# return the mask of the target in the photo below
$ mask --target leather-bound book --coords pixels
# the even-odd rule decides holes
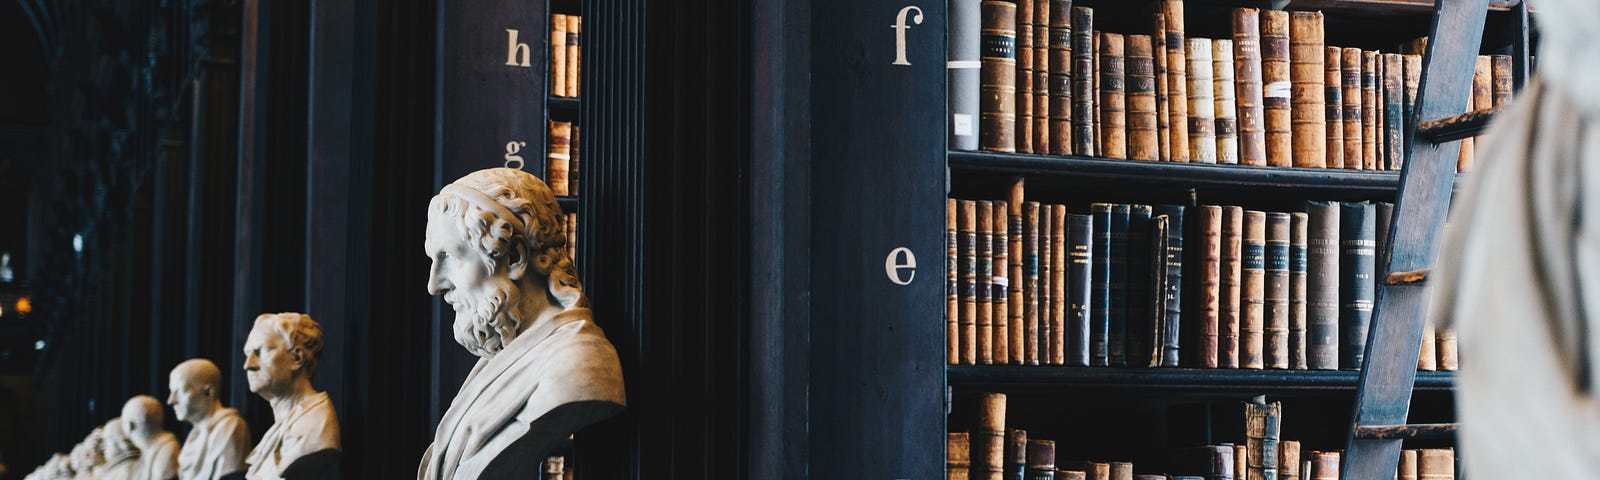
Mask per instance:
[[[1135,160],[1158,161],[1160,154],[1157,120],[1157,111],[1154,68],[1152,58],[1152,50],[1151,37],[1144,35],[1128,35],[1126,49],[1127,75],[1126,79],[1127,99],[1127,158]]]
[[[1100,101],[1100,122],[1102,157],[1117,159],[1127,159],[1127,134],[1125,129],[1124,38],[1121,34],[1101,32],[1099,49]]]
[[[1024,222],[1024,327],[1021,343],[1023,356],[1016,363],[1038,365],[1038,357],[1040,333],[1040,308],[1048,305],[1040,303],[1040,238],[1040,206],[1038,202],[1025,202],[1023,210]]]
[[[1068,254],[1067,234],[1068,230],[1066,209],[1065,205],[1053,205],[1051,209],[1052,215],[1051,223],[1052,227],[1051,241],[1052,263],[1051,291],[1052,305],[1051,345],[1050,350],[1051,354],[1049,365],[1061,365],[1065,363],[1068,315],[1068,300],[1066,296],[1066,290],[1068,274]]]
[[[1254,8],[1236,8],[1232,14],[1233,63],[1234,69],[1238,146],[1240,164],[1262,166],[1267,164],[1263,101],[1262,46],[1259,10]]]
[[[1404,56],[1397,54],[1382,54],[1382,74],[1381,81],[1382,101],[1384,110],[1383,117],[1382,149],[1384,154],[1383,162],[1379,169],[1399,170],[1403,162],[1405,105],[1403,84]]]
[[[1026,479],[1026,469],[1029,451],[1029,439],[1026,431],[1021,429],[1008,429],[1007,434],[1005,478],[1009,480]]]
[[[1017,148],[1016,138],[1017,104],[1017,4],[1008,1],[986,0],[981,3],[981,36],[979,118],[980,149],[1004,152],[1015,152]]]
[[[1371,319],[1375,292],[1373,279],[1375,275],[1375,211],[1371,202],[1346,202],[1341,204],[1340,223],[1340,320],[1339,327],[1341,335],[1340,369],[1360,369],[1363,363],[1366,347],[1367,334]]]
[[[1197,224],[1192,230],[1200,235],[1198,250],[1192,257],[1199,260],[1198,271],[1201,275],[1192,297],[1193,304],[1200,307],[1191,331],[1192,342],[1190,367],[1217,368],[1219,364],[1218,351],[1221,289],[1223,208],[1216,206],[1201,206],[1196,209]]]
[[[981,200],[976,202],[976,219],[978,275],[976,292],[977,316],[976,360],[978,364],[993,364],[993,303],[991,297],[993,289],[993,224],[992,220],[993,205],[991,201]]]
[[[1094,87],[1096,80],[1094,76],[1095,55],[1094,51],[1093,10],[1087,7],[1072,7],[1072,46],[1071,44],[1073,90],[1072,95],[1072,124],[1071,137],[1073,148],[1073,154],[1081,156],[1096,156],[1094,137],[1097,93]]]
[[[1051,27],[1051,0],[1033,0],[1034,5],[1033,38],[1034,53],[1033,112],[1033,145],[1031,152],[1039,154],[1049,154],[1051,137],[1050,132],[1050,95],[1049,82],[1051,71],[1050,59],[1051,55],[1050,45]]]
[[[1260,30],[1262,73],[1262,87],[1266,161],[1269,166],[1291,166],[1294,157],[1293,150],[1292,92],[1295,79],[1291,73],[1290,13],[1278,10],[1262,10],[1260,14]]]
[[[1187,43],[1185,39],[1185,21],[1183,0],[1161,0],[1161,6],[1166,28],[1165,33],[1169,118],[1168,118],[1171,161],[1178,162],[1190,162],[1187,125],[1188,125]]]
[[[557,96],[564,97],[568,96],[566,84],[567,57],[566,40],[567,16],[562,14],[552,14],[551,18],[550,59],[551,70],[549,74],[551,85],[551,94]]]
[[[1010,200],[1007,204],[1010,217],[1009,234],[1010,268],[1009,304],[1008,364],[1022,364],[1025,356],[1026,295],[1024,291],[1029,279],[1024,272],[1024,217],[1023,213],[1025,181],[1023,177],[1018,176],[1013,179],[1010,191]]]
[[[1397,473],[1398,480],[1419,480],[1418,471],[1418,451],[1409,449],[1407,450],[1402,450]]]
[[[948,0],[947,65],[947,99],[950,116],[948,120],[949,147],[953,150],[978,150],[979,79],[981,34],[980,3],[969,0]]]
[[[1153,232],[1155,225],[1152,221],[1152,208],[1148,205],[1131,205],[1126,248],[1124,303],[1125,307],[1124,357],[1127,366],[1142,367],[1151,367],[1152,350],[1156,344],[1150,339],[1157,333],[1155,325],[1161,311],[1152,309],[1152,284],[1160,281],[1152,275],[1156,252],[1151,240],[1154,234],[1163,232]]]
[[[1183,206],[1175,205],[1160,205],[1155,207],[1154,214],[1167,217],[1166,239],[1164,243],[1164,260],[1159,271],[1152,274],[1165,276],[1162,285],[1162,293],[1155,303],[1161,306],[1162,330],[1159,367],[1181,367],[1181,331],[1183,294],[1184,284],[1183,280],[1184,238],[1185,227]]]
[[[1015,139],[1016,151],[1020,153],[1034,153],[1034,110],[1036,69],[1035,64],[1035,26],[1034,16],[1035,0],[1013,0],[1016,4],[1016,62],[1014,66],[1016,89],[1014,93],[1016,110]]]
[[[960,254],[961,258],[961,284],[960,299],[962,303],[962,309],[959,321],[960,337],[960,364],[972,365],[976,363],[977,355],[976,341],[977,337],[977,316],[978,312],[976,291],[978,286],[977,233],[976,202],[968,199],[959,201],[958,228],[961,238]]]
[[[1245,409],[1247,448],[1250,455],[1247,461],[1247,480],[1275,479],[1278,469],[1279,453],[1278,449],[1281,415],[1281,404],[1277,402],[1262,404],[1246,402]]]
[[[546,180],[553,194],[559,196],[568,195],[568,185],[570,158],[571,134],[572,122],[549,121],[549,127],[547,176]]]
[[[965,432],[949,432],[947,436],[947,447],[946,480],[967,480],[970,466],[970,451],[969,434]]]
[[[1265,364],[1267,368],[1285,369],[1289,367],[1288,351],[1289,295],[1289,265],[1290,219],[1287,213],[1271,212],[1266,215],[1266,283],[1265,304],[1266,308],[1265,331]]]
[[[1048,83],[1049,107],[1049,153],[1056,155],[1069,155],[1073,153],[1071,140],[1073,60],[1071,46],[1073,30],[1071,24],[1072,0],[1047,0],[1050,6],[1049,19],[1049,79]]]
[[[1363,51],[1362,56],[1360,78],[1362,97],[1362,169],[1369,170],[1377,170],[1380,162],[1378,155],[1378,138],[1382,104],[1378,96],[1378,82],[1377,70],[1379,62],[1379,54],[1375,51]]]
[[[1486,55],[1480,55],[1476,57],[1474,74],[1472,78],[1471,97],[1468,107],[1469,112],[1493,109],[1493,99],[1491,85],[1491,64],[1490,57]],[[1463,153],[1458,160],[1458,172],[1470,171],[1474,160],[1474,151],[1476,142],[1475,138],[1463,139],[1462,146]]]
[[[1222,206],[1221,235],[1221,253],[1219,299],[1218,336],[1216,349],[1218,368],[1239,368],[1240,332],[1244,298],[1242,294],[1243,273],[1243,233],[1244,209],[1236,206]]]
[[[1455,457],[1453,448],[1439,448],[1437,449],[1420,449],[1418,456],[1418,480],[1453,480],[1455,476]]]
[[[1150,219],[1145,251],[1149,257],[1144,273],[1150,280],[1142,297],[1149,306],[1144,320],[1133,322],[1142,325],[1136,334],[1145,338],[1136,344],[1132,338],[1135,334],[1130,326],[1129,365],[1145,367],[1160,367],[1162,362],[1167,334],[1164,311],[1165,271],[1165,259],[1162,252],[1166,251],[1169,226],[1168,216],[1156,215]]]
[[[1347,169],[1362,169],[1364,165],[1363,149],[1363,124],[1365,120],[1365,111],[1362,107],[1361,63],[1363,54],[1359,48],[1342,48],[1340,69],[1342,93],[1343,145],[1343,167]]]
[[[1100,156],[1104,156],[1103,136],[1102,129],[1103,125],[1101,100],[1099,96],[1102,91],[1101,80],[1101,56],[1100,51],[1102,38],[1099,31],[1095,31],[1092,36],[1093,60],[1093,90],[1096,96],[1094,109],[1093,150]]]
[[[1049,440],[1032,440],[1028,441],[1026,475],[1027,480],[1055,480],[1055,458],[1056,454],[1055,443]]]
[[[1266,256],[1266,214],[1260,211],[1245,211],[1243,224],[1242,287],[1243,313],[1240,324],[1240,363],[1242,368],[1253,369],[1264,369],[1264,352],[1266,276],[1265,268]]]
[[[1491,87],[1492,93],[1491,102],[1493,108],[1499,108],[1508,104],[1513,96],[1512,57],[1508,55],[1492,55],[1491,60]]]
[[[568,195],[575,196],[579,195],[580,163],[580,155],[579,146],[581,145],[579,133],[581,129],[579,125],[573,124],[571,130],[569,143],[568,188],[567,186]]]
[[[1028,365],[1049,364],[1055,344],[1052,340],[1056,334],[1053,329],[1055,325],[1054,308],[1055,303],[1053,283],[1054,275],[1054,244],[1052,240],[1054,229],[1053,205],[1041,204],[1039,214],[1039,274],[1038,297],[1039,323],[1037,345],[1037,359],[1030,349]]]
[[[979,397],[978,423],[970,433],[971,449],[971,472],[970,477],[976,480],[1002,480],[1005,466],[1006,422],[1006,395],[998,393],[983,393]]]
[[[1153,29],[1152,42],[1152,53],[1154,68],[1154,78],[1156,94],[1157,116],[1156,120],[1158,135],[1158,160],[1163,161],[1171,161],[1170,145],[1169,116],[1168,76],[1169,72],[1167,67],[1166,26],[1165,14],[1158,10],[1152,16]]]
[[[1233,41],[1228,39],[1218,39],[1211,42],[1215,128],[1217,163],[1226,164],[1239,164],[1239,155],[1237,109],[1235,98],[1235,83],[1233,61]]]
[[[1322,452],[1313,452],[1313,457],[1310,462],[1312,466],[1310,474],[1312,480],[1337,480],[1341,477],[1339,476],[1340,458],[1340,452]]]
[[[1288,339],[1289,369],[1303,370],[1308,368],[1306,353],[1307,325],[1307,265],[1307,248],[1309,215],[1302,212],[1290,213],[1289,278],[1289,326]]]
[[[1111,465],[1108,463],[1090,462],[1087,474],[1090,480],[1111,480]]]
[[[947,199],[946,232],[947,260],[946,291],[947,305],[946,317],[947,329],[947,364],[958,364],[960,360],[960,333],[959,321],[962,309],[960,290],[962,257],[960,253],[960,243],[957,222],[959,205],[956,199]]]
[[[1071,470],[1057,469],[1057,480],[1087,480],[1086,472],[1077,470]]]
[[[1376,292],[1377,286],[1382,284],[1382,279],[1386,274],[1388,263],[1389,239],[1392,223],[1394,204],[1386,202],[1374,202],[1375,220],[1375,265],[1373,283]]]
[[[1110,465],[1110,480],[1133,480],[1133,464],[1129,462],[1112,462]]]
[[[1327,166],[1327,153],[1326,64],[1326,51],[1324,46],[1323,15],[1319,12],[1307,12],[1297,11],[1290,13],[1290,76],[1292,81],[1291,96],[1291,124],[1293,148],[1293,165],[1297,167],[1323,168]]]
[[[1402,53],[1413,54],[1420,56],[1424,54],[1428,45],[1429,37],[1425,35],[1425,36],[1416,37],[1403,44],[1401,48]]]
[[[579,97],[580,51],[581,17],[576,15],[568,15],[566,24],[567,28],[566,54],[567,52],[566,88],[567,96],[574,97]]]
[[[1438,352],[1437,347],[1438,335],[1436,325],[1430,320],[1425,321],[1419,352],[1418,369],[1422,371],[1434,371],[1438,370]]]
[[[1216,126],[1215,104],[1213,96],[1214,87],[1212,79],[1211,40],[1203,38],[1187,38],[1187,56],[1188,136],[1191,163],[1217,163]]]
[[[1247,444],[1234,444],[1235,479],[1240,480],[1246,480],[1248,477],[1248,460],[1250,456]]]
[[[1009,290],[1010,282],[1008,276],[1010,264],[1008,225],[1009,210],[1008,203],[1003,200],[991,201],[993,211],[992,218],[992,269],[990,298],[992,310],[991,322],[993,326],[991,336],[992,364],[1007,364],[1009,359],[1009,305],[1010,299]]]
[[[1301,450],[1299,441],[1284,440],[1280,442],[1279,449],[1278,476],[1279,480],[1301,480]]]
[[[1339,368],[1340,308],[1339,299],[1341,274],[1340,269],[1340,236],[1341,214],[1339,205],[1334,202],[1311,201],[1306,204],[1308,219],[1307,246],[1307,337],[1306,344],[1308,368],[1316,370],[1333,370]]]
[[[1458,360],[1457,339],[1456,330],[1452,327],[1437,328],[1438,369],[1442,371],[1454,371],[1458,369],[1459,365]]]
[[[1212,451],[1212,470],[1213,474],[1210,480],[1234,480],[1239,477],[1235,467],[1235,449],[1233,444],[1225,443],[1219,445],[1206,447]]]
[[[1093,366],[1109,366],[1109,332],[1111,320],[1111,243],[1112,237],[1111,227],[1114,205],[1105,203],[1091,204],[1094,229],[1091,247],[1091,286],[1090,309],[1091,327],[1090,360]]]
[[[1067,223],[1068,227],[1067,239],[1070,262],[1067,266],[1068,277],[1065,295],[1070,309],[1068,317],[1067,333],[1066,364],[1074,366],[1090,366],[1092,311],[1091,307],[1092,263],[1092,253],[1094,228],[1093,215],[1068,215]]]
[[[1133,480],[1168,480],[1168,476],[1163,474],[1138,474],[1133,476]]]
[[[1417,113],[1416,108],[1416,97],[1420,83],[1420,79],[1422,72],[1422,56],[1417,54],[1403,56],[1404,70],[1403,74],[1404,102],[1404,114],[1403,121],[1409,123],[1415,122]],[[1411,129],[1406,129],[1402,126],[1406,133],[1405,142],[1409,143],[1414,133]]]
[[[1127,330],[1127,299],[1126,294],[1128,283],[1129,227],[1131,219],[1131,204],[1118,204],[1113,207],[1110,221],[1111,229],[1109,264],[1111,268],[1110,275],[1110,320],[1107,339],[1109,365],[1120,367],[1127,365],[1125,354],[1125,341]]]
[[[1328,168],[1344,168],[1343,155],[1343,128],[1344,122],[1342,113],[1343,93],[1342,84],[1341,51],[1340,47],[1326,47],[1324,87],[1326,112],[1325,120],[1326,144],[1324,165]]]

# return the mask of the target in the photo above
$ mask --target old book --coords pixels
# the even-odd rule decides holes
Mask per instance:
[[[1021,341],[1022,355],[1020,359],[1013,357],[1018,363],[1036,365],[1038,361],[1041,316],[1040,309],[1049,306],[1040,302],[1040,267],[1041,259],[1040,240],[1048,237],[1041,237],[1040,208],[1039,202],[1025,202],[1023,210],[1024,226],[1024,329]]]
[[[1245,480],[1248,476],[1248,460],[1250,456],[1247,443],[1234,444],[1235,478],[1239,480]]]
[[[567,19],[566,46],[566,95],[575,98],[580,96],[579,92],[580,54],[580,41],[581,17],[576,15],[569,15]]]
[[[1418,480],[1418,450],[1408,449],[1401,451],[1400,462],[1397,471],[1398,480]]]
[[[1212,473],[1211,480],[1232,480],[1239,478],[1238,473],[1235,468],[1235,457],[1234,459],[1235,448],[1233,444],[1228,443],[1224,443],[1219,445],[1206,447],[1212,451]]]
[[[1512,60],[1511,55],[1492,55],[1491,60],[1491,103],[1493,108],[1500,108],[1510,103],[1513,95]]]
[[[977,316],[976,360],[978,364],[993,364],[993,303],[991,297],[993,289],[993,226],[992,217],[993,207],[992,202],[985,200],[976,201],[977,271],[978,276],[976,292]]]
[[[1265,321],[1265,364],[1267,368],[1284,369],[1289,367],[1288,349],[1289,311],[1289,265],[1290,219],[1288,213],[1270,212],[1266,216],[1266,229],[1265,260],[1266,264]]]
[[[947,267],[946,288],[947,309],[946,313],[947,333],[947,364],[957,364],[960,359],[960,330],[959,321],[962,310],[962,296],[959,292],[962,278],[960,273],[963,259],[961,255],[959,235],[965,231],[958,232],[957,220],[959,207],[958,201],[954,199],[947,199],[946,229]]]
[[[1153,309],[1152,285],[1160,281],[1152,273],[1156,245],[1151,242],[1155,225],[1152,221],[1152,207],[1148,205],[1131,205],[1127,234],[1124,303],[1125,307],[1124,336],[1124,355],[1127,366],[1150,367],[1154,343],[1150,340],[1156,332],[1155,327],[1161,311]]]
[[[1200,206],[1196,211],[1198,223],[1192,231],[1201,234],[1198,252],[1192,257],[1200,259],[1199,271],[1201,275],[1193,303],[1201,307],[1198,321],[1194,322],[1192,351],[1191,366],[1216,369],[1219,365],[1219,324],[1221,317],[1221,282],[1223,246],[1223,207],[1213,206]]]
[[[1006,462],[1005,469],[1005,478],[1010,479],[1026,478],[1026,469],[1028,458],[1029,437],[1026,430],[1020,429],[1007,429],[1005,458]]]
[[[561,480],[565,478],[567,470],[565,466],[565,457],[559,456],[548,456],[544,462],[542,470],[543,474],[540,478],[544,480]]]
[[[1165,14],[1158,10],[1152,14],[1153,26],[1152,47],[1157,108],[1157,116],[1156,121],[1158,133],[1159,153],[1158,157],[1160,161],[1171,161],[1169,123],[1168,70],[1167,66],[1166,27]]]
[[[547,176],[546,180],[553,194],[559,196],[568,195],[568,178],[570,159],[571,122],[549,121],[549,127]]]
[[[1454,371],[1458,369],[1459,365],[1458,361],[1457,336],[1454,327],[1437,328],[1438,369],[1444,371]]]
[[[1333,202],[1310,201],[1306,205],[1308,220],[1307,245],[1307,334],[1306,347],[1308,368],[1318,370],[1331,370],[1339,368],[1340,308],[1340,237],[1341,215],[1339,204]]]
[[[1343,148],[1342,156],[1344,169],[1362,169],[1364,165],[1363,151],[1365,112],[1363,108],[1362,71],[1362,51],[1358,48],[1343,48],[1340,72],[1342,92]]]
[[[1244,210],[1239,206],[1222,206],[1221,235],[1221,251],[1217,353],[1218,357],[1217,363],[1219,368],[1239,368],[1240,332],[1244,298],[1242,294],[1243,272],[1243,252]]]
[[[1491,63],[1489,55],[1478,55],[1476,59],[1474,72],[1471,87],[1471,100],[1468,105],[1468,111],[1474,111],[1488,110],[1493,108],[1493,99],[1491,85]],[[1475,146],[1476,142],[1475,137],[1462,140],[1462,153],[1458,160],[1457,172],[1471,171],[1475,156]]]
[[[1027,449],[1026,476],[1030,480],[1050,480],[1055,478],[1055,462],[1056,452],[1054,442],[1049,440],[1029,440]]]
[[[1034,10],[1036,0],[1013,0],[1016,4],[1016,62],[1014,67],[1016,86],[1014,94],[1016,107],[1015,142],[1016,151],[1020,153],[1034,153],[1034,111],[1036,69],[1035,64],[1035,29]]]
[[[967,480],[970,466],[970,446],[968,432],[949,432],[947,436],[947,451],[946,474],[947,480]]]
[[[1092,366],[1109,366],[1109,337],[1111,318],[1111,252],[1113,205],[1105,203],[1091,204],[1094,230],[1091,246],[1091,297],[1090,301],[1091,335],[1090,355]]]
[[[1277,476],[1279,455],[1278,448],[1281,416],[1281,404],[1277,402],[1262,404],[1246,402],[1245,409],[1247,448],[1250,455],[1247,461],[1247,479],[1252,480],[1264,479],[1271,480]]]
[[[1092,311],[1090,306],[1092,277],[1091,266],[1094,228],[1093,215],[1068,215],[1067,242],[1070,262],[1066,267],[1068,275],[1065,295],[1069,308],[1067,331],[1067,343],[1065,365],[1086,366],[1090,365]]]
[[[981,37],[980,2],[965,0],[948,0],[947,65],[947,99],[950,116],[948,120],[949,148],[953,150],[978,150],[979,78]]]
[[[1090,480],[1111,480],[1111,467],[1110,463],[1091,462],[1087,470],[1087,475]]]
[[[1127,159],[1127,134],[1125,129],[1124,64],[1124,40],[1121,34],[1101,32],[1099,50],[1100,102],[1099,109],[1101,143],[1101,156],[1114,159]]]
[[[1240,324],[1240,364],[1242,368],[1253,369],[1264,369],[1264,354],[1266,275],[1266,213],[1259,211],[1246,211],[1243,222],[1242,287],[1243,313]]]
[[[977,359],[977,325],[978,251],[976,202],[969,200],[959,200],[958,229],[962,238],[960,250],[961,262],[961,295],[962,309],[959,321],[960,335],[960,363],[968,365],[975,364]]]
[[[1077,470],[1073,470],[1057,469],[1057,480],[1087,480],[1086,472]]]
[[[1100,50],[1102,38],[1099,31],[1095,31],[1092,36],[1093,68],[1093,91],[1096,92],[1095,107],[1093,113],[1094,123],[1093,137],[1094,149],[1100,156],[1104,156],[1103,135],[1102,131],[1103,127],[1102,113],[1103,107],[1099,104],[1103,101],[1098,97],[1102,93],[1101,60]]]
[[[1401,48],[1401,52],[1407,54],[1414,54],[1420,56],[1425,53],[1428,45],[1429,36],[1421,36],[1412,39],[1403,44]]]
[[[1011,2],[995,0],[984,0],[981,5],[981,39],[979,107],[979,137],[981,149],[1004,152],[1015,152],[1017,148],[1016,138],[1017,104],[1017,5]]]
[[[1380,163],[1378,152],[1381,112],[1382,103],[1378,96],[1378,84],[1377,68],[1379,60],[1379,54],[1375,51],[1363,51],[1362,56],[1360,77],[1362,97],[1362,169],[1369,170],[1377,170]]]
[[[1326,67],[1326,52],[1324,46],[1323,15],[1319,12],[1298,12],[1290,12],[1290,76],[1292,80],[1291,93],[1291,124],[1293,148],[1293,165],[1297,167],[1323,168],[1327,166],[1327,150]]]
[[[1217,151],[1215,125],[1215,105],[1213,96],[1214,86],[1212,78],[1211,40],[1203,38],[1187,38],[1187,55],[1188,137],[1191,163],[1217,163]]]
[[[1312,480],[1337,480],[1341,477],[1339,476],[1340,458],[1340,452],[1324,452],[1318,451],[1312,453],[1312,458],[1310,459],[1311,471],[1309,474]]]
[[[1051,210],[1051,220],[1052,230],[1051,239],[1052,265],[1051,290],[1052,308],[1051,343],[1049,365],[1064,365],[1066,352],[1068,314],[1066,292],[1068,273],[1067,215],[1065,205],[1052,205]]]
[[[1344,202],[1340,208],[1340,302],[1339,325],[1341,334],[1340,369],[1360,369],[1363,363],[1374,300],[1375,236],[1375,211],[1371,202]]]
[[[567,96],[567,55],[566,42],[567,16],[562,14],[551,14],[550,61],[551,68],[549,75],[552,95],[563,97]]]
[[[1438,334],[1435,324],[1430,320],[1425,321],[1419,352],[1418,369],[1424,371],[1434,371],[1438,370],[1438,353],[1437,346]]]
[[[1110,473],[1110,480],[1133,480],[1133,464],[1129,462],[1112,462],[1109,469]]]
[[[1326,47],[1324,69],[1324,101],[1326,109],[1325,120],[1325,143],[1324,163],[1327,168],[1344,168],[1343,155],[1344,142],[1343,138],[1344,122],[1342,112],[1343,94],[1341,60],[1342,50],[1338,47]]]
[[[1418,480],[1453,480],[1455,476],[1455,463],[1454,450],[1450,448],[1440,448],[1436,449],[1420,449],[1418,456]]]
[[[1291,93],[1298,80],[1291,74],[1290,13],[1278,10],[1262,10],[1260,14],[1260,37],[1262,72],[1262,97],[1265,139],[1266,164],[1273,166],[1291,166],[1293,159],[1293,122]],[[1317,73],[1319,80],[1321,73],[1319,66]]]
[[[1417,114],[1416,109],[1416,98],[1422,72],[1422,55],[1403,55],[1404,70],[1403,74],[1404,102],[1404,111],[1402,121],[1402,128],[1405,133],[1404,143],[1409,144],[1413,136],[1414,130],[1403,126],[1415,123]],[[1391,169],[1399,170],[1399,166]]]
[[[573,124],[570,137],[569,144],[568,187],[568,195],[575,196],[579,195],[580,163],[579,147],[581,143],[579,134],[581,129],[579,125]]]
[[[970,433],[971,452],[970,456],[971,466],[970,478],[985,480],[1002,480],[1005,463],[1004,458],[1006,439],[1006,395],[999,393],[984,393],[979,396],[978,423]]]
[[[1009,303],[1008,364],[1022,364],[1025,356],[1025,344],[1024,339],[1026,319],[1025,295],[1024,291],[1029,279],[1024,273],[1024,217],[1023,213],[1025,181],[1022,176],[1013,177],[1010,192],[1010,201],[1006,202],[1009,213],[1010,267]]]
[[[1127,330],[1127,312],[1128,260],[1129,230],[1132,208],[1126,203],[1113,206],[1110,222],[1111,230],[1109,264],[1111,268],[1110,275],[1110,320],[1107,339],[1109,365],[1119,367],[1127,365],[1125,354],[1125,341]]]
[[[1126,80],[1127,98],[1127,155],[1128,159],[1153,161],[1159,159],[1160,149],[1158,134],[1154,65],[1153,67],[1151,37],[1144,35],[1128,35],[1126,48],[1127,74]]]
[[[1307,320],[1307,265],[1308,214],[1301,212],[1290,213],[1289,278],[1289,322],[1288,340],[1289,368],[1299,370],[1308,369],[1306,356]]]
[[[1380,169],[1399,170],[1403,162],[1403,154],[1406,137],[1404,136],[1405,108],[1403,81],[1404,57],[1398,54],[1382,54],[1383,64],[1381,82],[1384,132],[1382,133],[1384,158]]]
[[[1181,329],[1183,292],[1184,224],[1184,207],[1177,205],[1161,205],[1154,207],[1153,215],[1167,217],[1164,232],[1165,240],[1160,243],[1161,248],[1153,253],[1152,259],[1158,261],[1158,265],[1151,273],[1153,278],[1160,278],[1162,282],[1154,300],[1160,335],[1156,338],[1160,339],[1156,366],[1167,367],[1181,367]]]
[[[1235,93],[1235,83],[1233,64],[1233,41],[1226,39],[1218,39],[1211,42],[1213,85],[1217,163],[1226,164],[1239,164],[1239,155]]]
[[[1374,202],[1375,222],[1375,263],[1373,283],[1376,292],[1377,285],[1381,285],[1388,266],[1389,239],[1393,216],[1394,204],[1386,202]]]
[[[1185,38],[1185,21],[1183,0],[1161,0],[1161,9],[1166,27],[1165,31],[1167,79],[1169,140],[1171,161],[1180,162],[1189,162],[1188,118],[1187,45]]]
[[[1260,166],[1267,165],[1267,160],[1263,102],[1262,47],[1259,10],[1254,8],[1236,8],[1232,14],[1234,84],[1236,105],[1238,158],[1240,164]]]
[[[1071,137],[1073,60],[1071,46],[1073,30],[1071,26],[1072,0],[1047,0],[1050,6],[1049,19],[1049,79],[1048,83],[1049,105],[1049,153],[1056,155],[1069,155],[1073,153]]]
[[[1056,325],[1053,281],[1054,277],[1054,244],[1052,240],[1054,229],[1053,205],[1041,204],[1039,214],[1039,279],[1038,292],[1039,326],[1037,344],[1037,355],[1030,349],[1028,360],[1029,365],[1049,364],[1056,343],[1052,341],[1055,336],[1054,326]]]
[[[1279,449],[1278,476],[1279,480],[1300,480],[1301,476],[1300,467],[1301,469],[1301,450],[1299,441],[1285,440],[1280,442]]]
[[[1010,283],[1008,275],[1010,268],[1010,260],[1008,228],[1009,207],[1007,202],[1003,200],[991,201],[993,210],[992,217],[992,269],[990,298],[992,309],[991,359],[993,364],[1007,364],[1009,359],[1010,327],[1009,323]]]
[[[1073,89],[1072,96],[1072,132],[1073,154],[1081,156],[1096,156],[1095,139],[1096,96],[1094,72],[1095,58],[1093,47],[1095,36],[1093,30],[1093,10],[1086,7],[1073,7],[1072,12],[1072,44],[1071,48]]]
[[[1034,79],[1032,92],[1034,96],[1032,103],[1033,109],[1033,145],[1031,151],[1040,154],[1050,154],[1050,91],[1048,86],[1051,71],[1050,56],[1051,0],[1033,0],[1033,46],[1034,60],[1033,65]]]

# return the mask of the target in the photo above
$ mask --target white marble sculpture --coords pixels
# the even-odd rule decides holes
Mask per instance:
[[[101,428],[102,438],[101,442],[104,459],[104,465],[89,477],[98,480],[132,480],[136,478],[136,471],[142,453],[128,436],[120,418],[113,418]],[[78,478],[85,478],[80,470]]]
[[[158,400],[148,395],[138,395],[127,401],[123,407],[121,421],[128,437],[140,451],[140,459],[134,471],[134,480],[170,480],[178,476],[178,458],[180,454],[180,446],[174,434],[164,429],[164,409]]]
[[[105,461],[101,450],[101,430],[97,428],[83,441],[71,448],[67,467],[71,472],[71,479],[92,479],[96,477],[95,469]]]
[[[455,311],[454,338],[479,359],[439,423],[433,442],[422,458],[418,479],[537,478],[539,461],[553,444],[581,428],[618,413],[625,404],[622,374],[615,349],[596,325],[567,250],[560,209],[547,185],[532,175],[516,169],[498,168],[476,171],[443,188],[429,206],[425,248],[432,262],[427,288],[431,295],[442,295]]]
[[[327,393],[315,391],[311,383],[324,342],[320,325],[307,315],[298,312],[259,315],[245,343],[245,369],[250,390],[268,401],[273,411],[274,421],[246,460],[248,467],[245,477],[251,480],[315,478],[338,458],[340,447],[340,434],[336,415]]]
[[[181,363],[170,372],[168,404],[172,406],[178,420],[191,424],[192,428],[182,447],[178,460],[180,480],[217,480],[234,473],[241,473],[245,470],[244,459],[249,454],[251,437],[248,426],[235,409],[223,407],[220,401],[223,386],[220,369],[208,359],[192,359]]]

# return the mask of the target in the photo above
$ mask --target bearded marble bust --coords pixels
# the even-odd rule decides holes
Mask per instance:
[[[427,288],[430,294],[442,296],[455,310],[454,339],[479,359],[442,418],[417,474],[420,479],[538,478],[538,463],[554,444],[583,427],[616,414],[625,406],[622,374],[615,349],[595,324],[562,233],[561,211],[548,187],[535,176],[517,169],[499,168],[476,171],[445,187],[429,204],[425,249],[432,262]]]

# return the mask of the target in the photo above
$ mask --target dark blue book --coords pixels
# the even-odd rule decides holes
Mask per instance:
[[[1073,366],[1090,366],[1092,335],[1091,285],[1092,281],[1092,253],[1094,245],[1094,216],[1070,214],[1067,221],[1068,247],[1067,281],[1065,297],[1068,303],[1066,364]]]
[[[1159,205],[1154,207],[1154,215],[1167,217],[1165,252],[1155,252],[1154,258],[1160,261],[1160,274],[1164,276],[1159,299],[1154,303],[1162,307],[1157,316],[1160,326],[1158,367],[1180,367],[1180,349],[1183,281],[1182,276],[1184,252],[1184,207],[1176,205]]]
[[[1127,204],[1113,205],[1110,222],[1110,249],[1108,262],[1110,267],[1109,295],[1110,301],[1110,319],[1107,336],[1109,365],[1119,367],[1126,366],[1127,311],[1127,291],[1129,272],[1128,266],[1129,244],[1129,236],[1132,206]]]
[[[1111,228],[1113,213],[1113,204],[1097,203],[1091,206],[1094,231],[1091,248],[1091,291],[1090,295],[1091,341],[1090,349],[1091,365],[1098,366],[1109,366],[1109,352],[1111,312],[1110,288],[1111,284]]]
[[[1340,274],[1339,291],[1340,369],[1359,369],[1363,365],[1368,333],[1375,299],[1375,244],[1376,217],[1374,205],[1370,202],[1345,202],[1340,205]]]
[[[1157,279],[1152,275],[1153,255],[1162,254],[1153,250],[1159,246],[1152,243],[1155,225],[1152,221],[1153,208],[1148,205],[1131,205],[1126,246],[1124,303],[1125,357],[1127,366],[1140,367],[1155,366],[1152,361],[1157,320],[1162,314],[1161,310],[1154,308],[1155,297],[1152,287]]]

